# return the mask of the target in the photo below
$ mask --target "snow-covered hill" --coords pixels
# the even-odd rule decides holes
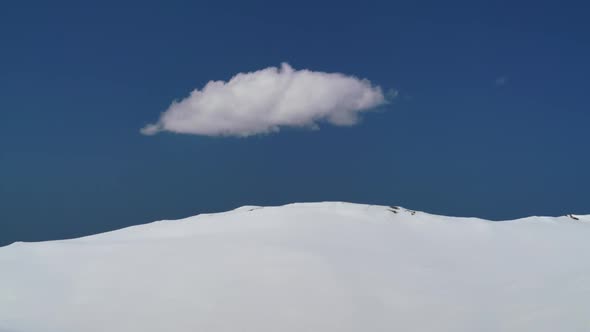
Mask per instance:
[[[590,216],[534,217],[510,221],[494,222],[472,218],[443,217],[399,208],[343,203],[309,203],[272,207],[244,207],[224,213],[202,215],[175,221],[162,221],[72,240],[14,244],[0,249],[0,332],[187,331],[316,332],[339,331],[590,331]]]

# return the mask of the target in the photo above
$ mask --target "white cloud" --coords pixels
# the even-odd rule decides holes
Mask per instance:
[[[186,98],[180,101],[175,101],[161,116],[158,122],[145,126],[140,132],[145,135],[152,135],[164,131],[187,134],[214,136],[247,136],[278,131],[280,127],[316,127],[320,121],[339,126],[349,126],[358,123],[360,114],[387,102],[380,87],[373,85],[370,81],[338,73],[329,73],[306,70],[296,70],[284,62],[280,68],[272,67],[253,72],[237,74],[227,82],[221,81],[209,81],[201,90],[196,89]]]

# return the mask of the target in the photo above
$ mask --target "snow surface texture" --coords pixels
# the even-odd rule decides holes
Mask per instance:
[[[536,331],[590,331],[590,216],[533,217],[511,221],[495,222],[472,218],[443,217],[399,208],[342,203],[308,203],[273,207],[244,207],[225,213],[201,215],[176,221],[162,221],[77,239],[36,243],[17,243],[0,249],[0,332],[156,331],[253,331]]]

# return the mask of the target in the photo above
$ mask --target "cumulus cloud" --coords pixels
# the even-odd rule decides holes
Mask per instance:
[[[280,68],[272,67],[253,72],[237,74],[227,82],[223,81],[210,81],[201,90],[196,89],[187,97],[180,101],[175,101],[166,111],[162,113],[158,122],[145,126],[140,132],[146,135],[153,135],[163,131],[178,133],[211,136],[247,136],[278,131],[282,127],[317,127],[319,123],[324,122],[339,126],[350,126],[358,123],[360,113],[365,112],[385,103],[386,99],[380,87],[373,85],[370,81],[338,73],[329,73],[306,70],[295,70],[288,63],[283,63]]]

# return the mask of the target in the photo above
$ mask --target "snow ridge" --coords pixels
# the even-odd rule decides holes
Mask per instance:
[[[76,239],[33,243],[17,243],[0,249],[0,331],[22,332],[115,331],[350,331],[581,331],[590,329],[590,240],[590,216],[530,217],[510,221],[494,222],[476,218],[445,217],[399,207],[330,202],[317,203],[297,203],[276,207],[245,206],[228,212],[201,215],[173,221],[160,221]]]

